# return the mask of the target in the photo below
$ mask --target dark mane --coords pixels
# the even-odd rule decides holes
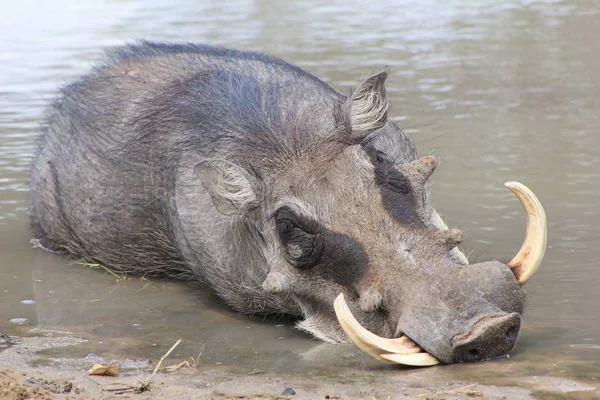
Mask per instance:
[[[232,49],[218,46],[211,46],[203,44],[168,42],[170,43],[144,40],[140,40],[134,43],[110,49],[106,53],[110,61],[105,65],[110,65],[133,58],[144,58],[153,57],[170,54],[172,55],[191,54],[202,56],[208,56],[229,61],[252,61],[270,65],[274,67],[283,68],[287,72],[291,72],[304,79],[309,79],[314,82],[327,89],[332,90],[328,84],[298,67],[279,58],[253,51]]]
[[[116,49],[110,51],[111,61],[104,68],[126,61],[149,57],[159,57],[169,54],[178,55],[198,55],[202,61],[206,56],[219,58],[221,62],[207,61],[202,69],[191,69],[184,74],[185,79],[174,81],[163,93],[158,93],[152,103],[155,111],[157,104],[161,104],[169,118],[163,121],[140,114],[138,119],[130,122],[131,126],[142,127],[144,137],[157,132],[170,130],[174,125],[182,127],[188,134],[183,134],[175,145],[182,150],[193,149],[202,154],[208,148],[227,149],[227,154],[205,155],[213,158],[244,159],[246,163],[258,168],[284,160],[289,160],[318,146],[316,142],[323,142],[322,146],[329,146],[328,142],[340,142],[336,137],[336,122],[333,118],[345,97],[314,76],[280,59],[255,52],[235,50],[188,43],[171,44],[144,41]],[[207,127],[199,132],[198,127]],[[138,135],[136,141],[144,139]],[[154,126],[147,126],[149,120]]]

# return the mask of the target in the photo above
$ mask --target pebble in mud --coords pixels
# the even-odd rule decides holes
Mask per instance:
[[[9,322],[16,324],[23,324],[29,321],[28,320],[27,318],[14,318],[9,320]]]
[[[19,303],[23,304],[32,305],[32,304],[36,304],[37,303],[33,300],[23,300]]]
[[[293,388],[289,387],[288,387],[286,388],[285,388],[281,395],[282,396],[292,396],[296,394],[295,390]]]
[[[10,337],[6,334],[4,333],[0,333],[0,349],[6,348],[10,346],[12,344],[11,341]]]

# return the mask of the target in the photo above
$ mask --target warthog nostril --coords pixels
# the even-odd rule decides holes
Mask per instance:
[[[516,313],[483,317],[470,328],[468,333],[456,336],[453,340],[453,362],[469,362],[486,360],[507,354],[513,348],[516,343],[520,326],[520,316]]]

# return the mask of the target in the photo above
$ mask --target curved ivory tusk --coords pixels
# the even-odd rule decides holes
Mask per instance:
[[[421,348],[405,336],[395,339],[391,339],[380,337],[363,328],[354,317],[346,303],[344,295],[341,292],[334,302],[334,308],[339,321],[344,329],[344,326],[349,327],[353,334],[359,338],[365,345],[376,349],[380,352],[399,353],[416,353],[421,351]]]
[[[381,357],[389,361],[400,364],[412,366],[431,366],[439,364],[439,361],[432,356],[428,353],[422,352],[423,353],[403,354],[381,354]]]
[[[538,269],[543,259],[546,247],[547,237],[547,228],[545,211],[540,202],[533,192],[523,184],[516,182],[506,182],[505,185],[516,195],[523,205],[528,215],[526,237],[518,253],[507,265],[513,272],[517,280],[521,286],[525,284]]]
[[[383,362],[391,362],[398,363],[398,361],[383,357],[389,353],[405,356],[421,354],[428,354],[426,353],[419,353],[423,350],[406,336],[395,339],[382,338],[374,334],[362,327],[354,317],[351,312],[345,301],[344,295],[341,292],[334,302],[334,308],[339,322],[343,329],[354,344],[366,353]],[[411,358],[406,358],[407,362],[406,365],[420,365],[421,358],[415,357],[413,363],[410,363]]]

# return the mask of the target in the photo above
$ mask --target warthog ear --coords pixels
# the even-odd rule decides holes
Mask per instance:
[[[388,103],[386,98],[385,81],[387,77],[387,73],[384,70],[370,77],[360,84],[358,87],[348,99],[344,105],[346,112],[347,126],[349,125],[353,142],[360,142],[372,132],[384,126],[387,121],[387,115]]]
[[[194,165],[194,171],[201,181],[204,187],[211,197],[215,208],[224,215],[242,214],[247,213],[258,207],[258,202],[255,190],[257,186],[256,183],[257,178],[248,173],[245,169],[233,163],[222,160],[209,160],[202,161]]]

